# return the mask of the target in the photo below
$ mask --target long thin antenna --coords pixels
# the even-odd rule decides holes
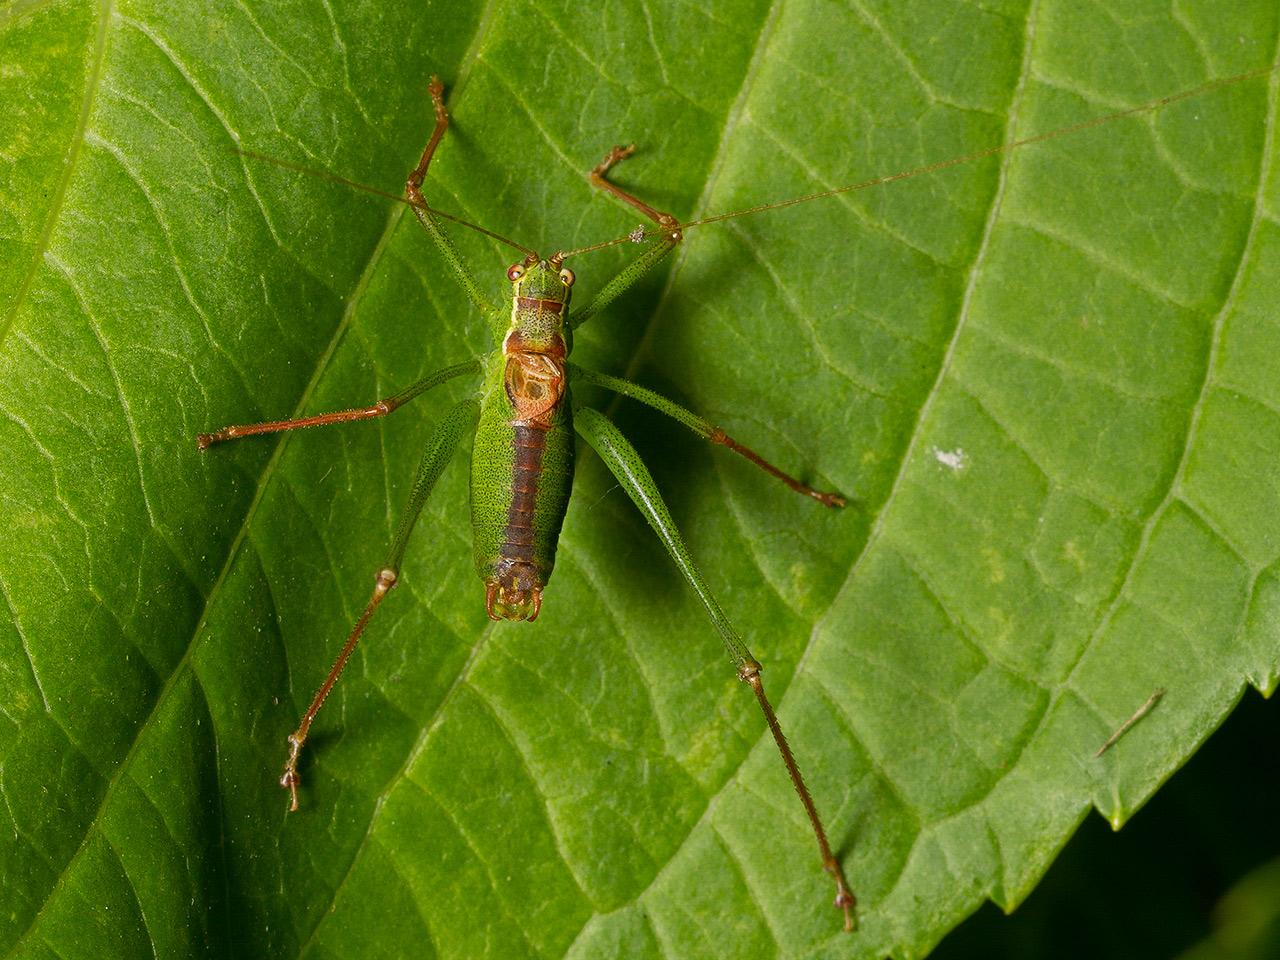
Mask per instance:
[[[966,154],[889,175],[880,176],[832,189],[683,222],[679,225],[684,230],[697,226],[719,222],[891,183],[1000,154],[1010,150],[1042,142],[1089,129],[1128,117],[1158,110],[1171,104],[1208,93],[1219,88],[1267,75],[1276,69],[1277,63],[1229,77],[1211,81],[1194,88],[1157,99],[1141,105],[1072,124],[1032,136],[1011,141]],[[567,252],[565,258],[628,242],[641,243],[664,235],[662,229],[637,229],[627,235]]]
[[[528,255],[535,256],[535,251],[491,230],[453,214],[437,209],[426,204],[413,202],[402,196],[349,179],[320,168],[316,168],[233,146],[234,151],[243,156],[334,183],[353,189],[422,209],[432,215],[460,225],[496,240]]]

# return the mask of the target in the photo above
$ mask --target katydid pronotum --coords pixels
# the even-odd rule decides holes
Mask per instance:
[[[429,441],[398,528],[367,603],[293,734],[280,783],[290,791],[290,810],[298,809],[299,759],[313,723],[379,605],[397,582],[408,540],[424,504],[464,434],[473,429],[471,507],[476,569],[485,584],[485,607],[492,620],[534,620],[550,577],[573,478],[574,431],[593,448],[648,521],[706,610],[742,680],[750,686],[812,828],[824,870],[832,877],[846,932],[854,927],[854,896],[763,685],[760,666],[723,611],[694,562],[647,468],[624,436],[599,411],[574,403],[569,381],[597,386],[650,406],[715,444],[726,446],[795,490],[833,509],[846,505],[841,494],[817,490],[787,473],[686,408],[635,383],[585,369],[569,361],[573,331],[621,295],[679,244],[686,229],[911,177],[1141,113],[1271,71],[1267,68],[1221,80],[1140,106],[912,170],[827,191],[684,222],[654,208],[609,180],[610,171],[635,148],[615,146],[589,175],[592,184],[639,211],[657,226],[637,228],[625,237],[544,258],[527,247],[428,206],[420,192],[433,156],[449,124],[441,82],[433,77],[429,87],[436,123],[420,160],[407,179],[405,197],[472,304],[484,314],[499,345],[490,354],[441,369],[396,394],[364,407],[273,422],[229,426],[197,437],[199,447],[248,436],[383,417],[436,386],[462,376],[478,377],[477,389],[447,412]],[[438,222],[440,217],[474,228],[520,251],[523,257],[506,270],[511,305],[491,303]],[[655,242],[607,284],[583,310],[569,312],[574,273],[563,266],[567,258],[621,242]]]

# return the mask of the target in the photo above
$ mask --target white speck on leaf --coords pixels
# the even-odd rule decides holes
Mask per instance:
[[[935,459],[941,464],[956,472],[964,471],[969,465],[969,457],[961,447],[951,451],[945,451],[933,446],[931,451]]]

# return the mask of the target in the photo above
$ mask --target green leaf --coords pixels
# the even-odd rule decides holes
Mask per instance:
[[[444,77],[455,117],[426,188],[434,203],[547,252],[628,234],[636,214],[589,187],[584,175],[615,141],[640,145],[616,179],[684,220],[897,172],[1149,102],[1276,61],[1275,4],[823,4],[302,4],[111,5],[62,0],[0,10],[0,237],[0,479],[7,530],[0,547],[0,945],[13,956],[917,957],[987,898],[1009,909],[1025,896],[1090,807],[1119,825],[1197,748],[1251,683],[1268,693],[1280,675],[1280,525],[1274,465],[1280,446],[1275,73],[1139,115],[911,180],[691,231],[669,267],[581,332],[574,359],[670,393],[784,467],[857,498],[837,515],[631,404],[609,407],[646,456],[706,574],[753,649],[859,901],[860,930],[843,935],[810,831],[758,715],[695,602],[625,495],[585,451],[543,615],[532,625],[489,625],[471,563],[465,464],[452,465],[425,511],[402,576],[317,723],[306,754],[301,812],[287,817],[277,779],[286,739],[368,596],[431,427],[460,384],[383,421],[195,451],[197,430],[365,403],[494,344],[403,207],[242,156],[240,146],[397,192],[429,133],[428,76]],[[482,284],[500,297],[511,252],[454,229]],[[579,304],[635,253],[627,244],[576,261]],[[1094,750],[1159,687],[1159,705],[1100,759]]]

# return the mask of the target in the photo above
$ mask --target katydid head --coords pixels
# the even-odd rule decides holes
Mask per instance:
[[[544,260],[534,253],[512,265],[507,269],[507,277],[513,284],[515,296],[525,298],[557,302],[567,304],[571,288],[575,279],[572,271],[562,267],[559,255]]]
[[[567,313],[574,277],[572,271],[562,267],[559,258],[542,259],[534,253],[507,268],[507,278],[512,284],[513,303],[510,328],[504,346],[504,350],[549,355],[562,358],[567,352]]]

